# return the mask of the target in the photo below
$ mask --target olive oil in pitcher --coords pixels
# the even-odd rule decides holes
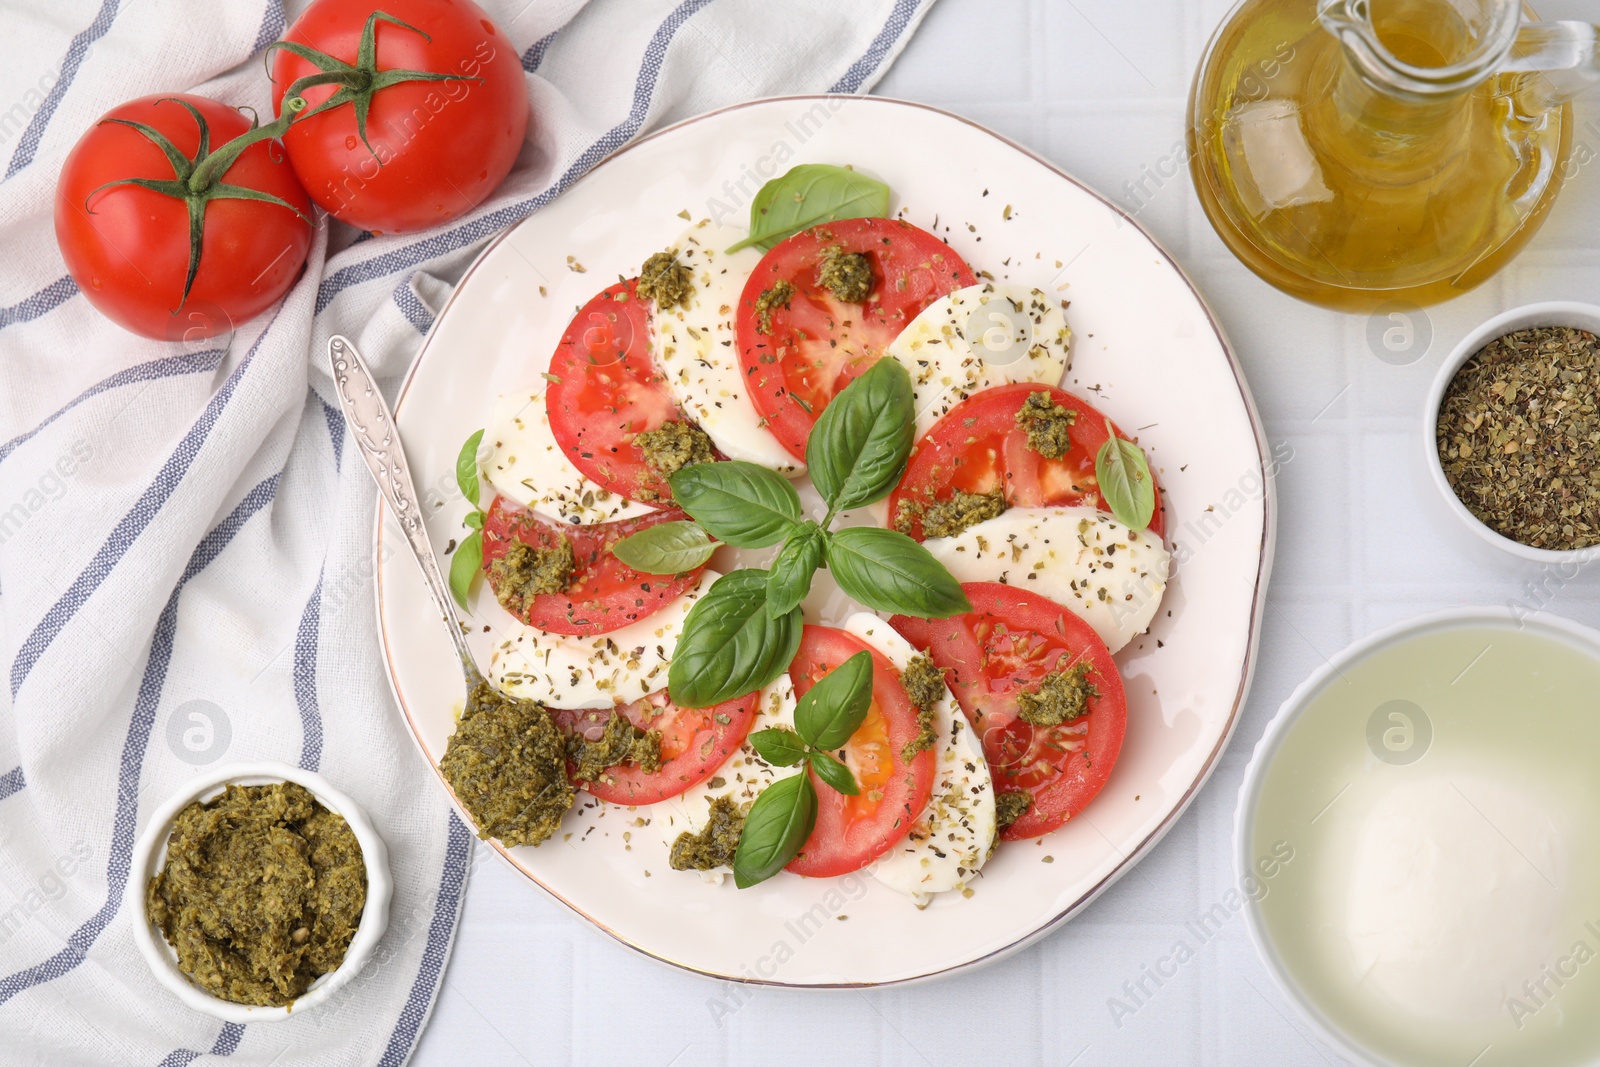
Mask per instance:
[[[1424,305],[1474,288],[1511,259],[1537,231],[1561,187],[1571,135],[1570,95],[1599,77],[1592,28],[1579,23],[1525,24],[1512,0],[1245,0],[1218,32],[1196,76],[1190,99],[1189,148],[1192,175],[1204,209],[1229,249],[1267,281],[1299,298],[1330,306],[1361,311],[1396,299]]]

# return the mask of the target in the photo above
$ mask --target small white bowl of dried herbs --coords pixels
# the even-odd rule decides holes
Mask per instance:
[[[1600,557],[1600,306],[1559,301],[1528,305],[1497,314],[1465,337],[1446,358],[1433,384],[1425,414],[1424,443],[1431,475],[1451,510],[1488,543],[1531,562],[1573,564]]]

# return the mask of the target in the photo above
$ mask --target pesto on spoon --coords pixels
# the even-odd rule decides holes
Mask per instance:
[[[335,335],[329,341],[329,358],[339,402],[361,455],[404,534],[456,649],[467,690],[463,710],[439,767],[459,801],[473,819],[482,838],[496,838],[506,845],[536,845],[550,837],[574,802],[574,791],[567,774],[565,741],[545,708],[536,702],[504,694],[489,683],[476,664],[464,637],[465,632],[433,551],[393,415],[365,361],[347,338]]]

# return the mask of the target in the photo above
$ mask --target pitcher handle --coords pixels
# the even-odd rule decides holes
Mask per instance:
[[[1539,75],[1526,88],[1542,98],[1539,102],[1548,107],[1561,104],[1580,92],[1600,83],[1600,27],[1579,21],[1565,20],[1523,24],[1517,34],[1514,46],[1500,69],[1504,72]]]

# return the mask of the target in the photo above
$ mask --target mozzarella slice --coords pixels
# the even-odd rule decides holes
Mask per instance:
[[[707,569],[698,585],[650,616],[607,634],[587,637],[546,633],[516,622],[491,652],[489,680],[508,694],[557,708],[601,709],[629,703],[665,687],[670,664],[688,611],[720,575]]]
[[[932,303],[907,325],[886,351],[906,367],[914,384],[918,439],[955,405],[981,389],[1020,381],[1059,385],[1070,362],[1070,333],[1061,305],[1041,291],[1003,282],[986,282],[958,290]]]
[[[1171,557],[1161,540],[1150,532],[1133,532],[1110,515],[1088,507],[1049,507],[1045,508],[1013,508],[950,538],[930,538],[923,544],[960,582],[985,581],[1006,583],[1047,597],[1085,619],[1114,653],[1147,628],[1163,599]]]
[[[538,388],[497,397],[485,436],[492,450],[483,472],[500,493],[548,517],[567,523],[588,524],[638,517],[654,512],[650,507],[617,495],[588,478],[569,462],[549,426],[543,383]]]
[[[728,253],[723,251],[746,236],[744,231],[703,220],[668,247],[693,274],[693,292],[686,305],[652,314],[653,351],[675,401],[707,434],[726,457],[763,466],[789,476],[798,476],[805,469],[765,427],[765,422],[750,400],[739,358],[734,318],[745,283],[763,255],[751,247]]]
[[[919,907],[926,906],[933,894],[959,888],[983,865],[996,836],[996,807],[991,775],[971,727],[947,690],[935,709],[937,741],[935,751],[937,773],[930,802],[905,839],[873,865],[873,876],[887,887],[910,896]],[[863,612],[852,615],[842,627],[882,653],[898,668],[904,670],[918,652],[878,616]]]
[[[740,806],[752,803],[760,792],[775,781],[799,772],[799,767],[775,767],[760,759],[747,741],[712,777],[676,796],[649,806],[650,827],[657,832],[667,852],[682,833],[698,834],[707,825],[711,801],[718,797],[727,796]],[[762,691],[752,732],[773,727],[793,728],[796,700],[791,678],[786,672]],[[719,885],[729,872],[725,867],[699,872],[703,881]]]

